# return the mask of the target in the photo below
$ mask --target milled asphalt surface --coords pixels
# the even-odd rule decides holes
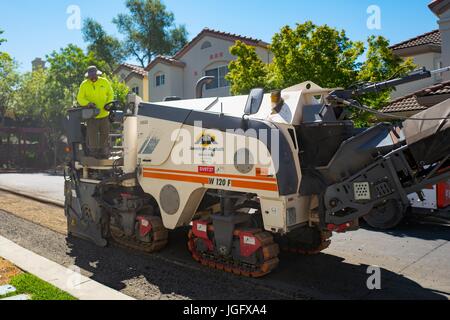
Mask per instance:
[[[193,263],[186,266],[175,262],[169,262],[163,257],[136,254],[116,247],[101,248],[79,239],[69,239],[65,236],[1,211],[0,212],[0,234],[25,248],[67,267],[77,266],[81,268],[82,274],[123,293],[139,299],[227,299],[231,298],[242,299],[281,299],[286,298],[285,294],[275,292],[266,287],[259,288],[259,284],[249,285],[247,281],[230,275],[207,271]]]
[[[448,299],[450,295],[450,229],[446,227],[413,224],[404,224],[394,231],[380,232],[364,228],[352,233],[335,235],[331,247],[320,255],[308,257],[282,254],[280,266],[273,274],[259,280],[242,278],[205,268],[192,261],[186,247],[186,230],[178,230],[170,233],[170,245],[162,253],[144,256],[115,247],[99,248],[83,240],[73,239],[0,211],[0,234],[26,248],[68,267],[75,264],[81,268],[84,275],[138,299],[325,299]],[[367,290],[367,268],[375,264],[381,268],[381,290]],[[44,181],[40,180],[40,190],[56,197],[61,190],[53,187],[46,190]],[[13,183],[22,183],[20,179],[31,181],[27,176],[10,176],[6,178],[0,174],[0,184],[11,181],[11,177],[20,178]],[[40,176],[43,180],[56,178]],[[34,187],[28,187],[31,192]]]

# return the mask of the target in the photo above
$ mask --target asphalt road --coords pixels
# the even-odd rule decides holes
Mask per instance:
[[[78,266],[86,276],[138,299],[248,299],[252,300],[271,299],[448,299],[449,266],[448,257],[448,240],[439,239],[448,234],[448,230],[432,227],[414,226],[414,234],[401,233],[401,237],[409,237],[412,249],[423,239],[411,238],[420,235],[442,244],[424,255],[420,250],[413,250],[403,245],[403,255],[395,257],[391,256],[392,248],[380,256],[378,251],[372,252],[355,239],[360,237],[359,233],[368,234],[367,239],[373,238],[378,244],[383,243],[388,247],[392,245],[383,237],[377,236],[377,232],[362,230],[353,234],[351,239],[345,239],[341,236],[336,237],[333,245],[325,253],[310,257],[281,254],[281,262],[279,268],[272,274],[262,279],[250,279],[238,277],[203,267],[192,261],[186,247],[186,230],[178,230],[170,234],[170,244],[163,252],[153,255],[142,255],[115,247],[100,248],[82,240],[70,238],[0,210],[0,234],[26,248],[67,267]],[[366,286],[368,264],[363,260],[376,262],[381,268],[381,290],[369,291]],[[346,247],[338,255],[339,247]],[[356,249],[357,241],[360,247]]]
[[[262,279],[246,279],[205,268],[192,261],[186,247],[186,230],[182,229],[170,233],[170,245],[160,254],[144,256],[115,247],[102,249],[82,240],[68,238],[64,235],[0,211],[0,234],[31,250],[65,266],[78,265],[84,274],[102,283],[139,299],[328,299],[448,299],[450,295],[450,228],[413,224],[403,225],[395,231],[381,232],[363,228],[358,231],[334,236],[330,248],[319,255],[310,257],[281,254],[279,268],[272,274]],[[369,266],[379,266],[381,270],[381,290],[369,290],[365,284],[370,275],[366,272]]]
[[[101,248],[79,239],[70,238],[7,213],[0,211],[0,234],[20,245],[40,255],[67,267],[78,266],[81,270],[82,274],[110,287],[138,299],[232,299],[245,299],[260,300],[293,298],[288,294],[249,280],[207,270],[186,258],[187,262],[167,259],[171,249],[164,255],[142,255],[115,247]]]

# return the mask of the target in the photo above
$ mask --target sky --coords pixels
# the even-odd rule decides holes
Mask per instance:
[[[274,34],[284,25],[294,25],[310,20],[317,24],[325,24],[346,31],[351,40],[364,40],[372,34],[385,36],[394,44],[438,28],[437,19],[427,6],[431,0],[283,0],[272,1],[268,0],[163,0],[167,7],[175,16],[176,23],[186,25],[190,40],[205,27],[252,37],[269,42]],[[85,47],[80,30],[73,23],[69,29],[67,23],[74,11],[67,12],[74,6],[80,9],[81,20],[90,16],[102,24],[108,32],[121,38],[111,20],[120,13],[126,13],[125,0],[1,0],[0,5],[0,29],[5,31],[2,37],[9,41],[5,44],[1,45],[0,49],[9,53],[18,61],[21,71],[30,71],[31,61],[37,57],[42,57],[71,43]],[[373,5],[377,6],[380,10],[381,29],[368,29],[367,20],[373,16],[373,12],[367,13],[368,8]]]

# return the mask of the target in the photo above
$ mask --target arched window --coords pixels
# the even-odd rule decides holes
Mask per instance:
[[[211,42],[207,41],[206,41],[202,44],[201,48],[202,50],[212,47],[212,46]]]

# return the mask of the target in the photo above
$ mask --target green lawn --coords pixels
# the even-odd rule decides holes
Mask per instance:
[[[30,274],[24,273],[16,276],[11,279],[10,284],[18,290],[15,292],[4,296],[0,296],[0,299],[18,295],[21,294],[26,294],[30,296],[32,300],[77,300],[77,299],[65,292]]]

